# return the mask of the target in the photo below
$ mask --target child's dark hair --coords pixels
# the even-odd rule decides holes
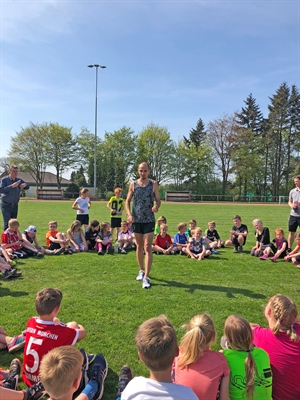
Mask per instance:
[[[237,219],[241,221],[241,217],[238,215],[234,215],[233,219]]]
[[[93,220],[90,222],[90,226],[95,228],[95,227],[99,226],[99,221],[97,220]]]
[[[38,315],[48,315],[52,313],[56,307],[60,306],[62,298],[62,293],[59,289],[51,288],[44,288],[37,293],[35,301],[36,309]]]

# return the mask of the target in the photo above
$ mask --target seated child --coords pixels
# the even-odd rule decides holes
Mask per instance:
[[[113,253],[112,243],[113,239],[112,233],[110,230],[110,224],[107,222],[102,222],[101,225],[100,230],[96,239],[96,244],[95,248],[98,252],[98,255],[111,254]]]
[[[46,244],[49,250],[54,250],[63,248],[64,250],[64,254],[73,254],[72,250],[70,249],[69,248],[69,240],[66,236],[65,233],[59,232],[57,229],[57,222],[53,220],[48,223],[48,226],[49,230],[46,234]]]
[[[160,233],[160,225],[162,224],[166,224],[167,222],[166,217],[162,216],[161,216],[157,219],[157,223],[155,224],[154,235],[156,235]]]
[[[171,324],[164,315],[156,318],[152,318],[144,322],[138,329],[135,340],[138,351],[138,355],[140,359],[150,371],[150,378],[138,377],[131,379],[121,394],[121,399],[124,400],[160,399],[179,400],[185,399],[192,400],[197,400],[198,398],[190,388],[179,384],[172,383],[171,374],[173,361],[178,352],[176,332]]]
[[[97,354],[93,363],[89,381],[85,386],[81,388],[82,382],[82,367],[84,360],[81,351],[72,346],[65,346],[52,349],[43,358],[40,365],[40,376],[41,382],[47,394],[51,396],[49,400],[72,400],[74,393],[78,389],[82,389],[81,393],[76,398],[76,400],[97,400],[102,398],[104,387],[104,381],[107,375],[108,369],[108,365],[105,357],[101,354]]]
[[[0,245],[0,270],[2,274],[2,276],[6,279],[10,277],[17,277],[22,275],[22,273],[17,271],[17,268],[15,268],[16,262],[11,260],[8,255],[6,251],[7,250],[2,249]]]
[[[118,234],[118,243],[116,243],[115,248],[115,252],[117,252],[120,250],[122,254],[126,254],[127,250],[131,248],[134,242],[133,241],[133,236],[131,231],[129,228],[129,223],[126,221],[122,221],[121,226],[121,230]]]
[[[118,187],[119,188],[115,188],[114,192],[114,196],[112,196],[107,204],[107,208],[111,211],[111,232],[113,236],[114,228],[116,228],[116,238],[118,238],[118,234],[120,230],[122,218],[122,212],[124,208],[124,199],[120,196],[122,196],[122,189]]]
[[[174,242],[173,249],[174,253],[179,252],[180,254],[185,253],[186,253],[186,249],[188,244],[188,235],[185,233],[186,229],[186,224],[183,222],[182,222],[177,225],[178,232],[175,234],[173,244]]]
[[[263,250],[263,255],[259,258],[262,260],[268,260],[269,255],[273,255],[273,257],[271,257],[271,261],[274,262],[279,258],[283,258],[287,255],[286,251],[288,246],[288,242],[287,241],[284,237],[284,233],[283,229],[279,228],[275,230],[275,237],[269,245]]]
[[[22,234],[23,244],[27,243],[27,244],[31,245],[35,244],[36,249],[40,252],[44,254],[51,255],[57,255],[61,254],[64,250],[65,249],[61,248],[54,250],[44,249],[44,247],[39,244],[36,233],[37,232],[37,228],[35,226],[31,225],[22,232]]]
[[[196,228],[197,222],[196,224],[196,220],[192,219],[189,222],[189,227],[186,231],[185,233],[191,238],[192,236],[192,230]]]
[[[6,348],[9,353],[12,353],[19,350],[24,347],[25,343],[25,338],[22,334],[11,337],[8,335],[4,328],[0,326],[0,350],[1,350]]]
[[[95,248],[96,244],[96,239],[100,230],[100,226],[98,221],[96,220],[92,220],[88,228],[86,229],[85,234],[85,239],[87,243],[88,247],[89,250],[93,250]]]
[[[227,343],[227,347],[223,352],[230,368],[230,376],[229,393],[230,399],[241,400],[249,399],[258,400],[272,400],[272,374],[270,364],[270,360],[268,354],[262,349],[253,345],[253,333],[250,324],[245,319],[238,315],[231,315],[225,320],[224,331]]]
[[[44,255],[38,249],[28,242],[24,242],[21,235],[19,231],[19,223],[17,219],[10,219],[8,223],[8,228],[2,234],[2,248],[6,250],[9,255],[11,254],[21,258],[25,258],[29,256],[35,256],[40,257]]]
[[[83,231],[82,230],[82,225],[80,221],[79,220],[75,220],[67,231],[67,234],[71,245],[71,249],[75,254],[75,252],[79,252],[88,251],[88,248]]]
[[[52,348],[69,345],[74,345],[86,336],[86,332],[82,325],[80,325],[75,322],[70,322],[66,324],[61,323],[57,317],[59,312],[62,298],[62,292],[58,289],[50,288],[46,288],[41,290],[37,293],[35,303],[38,317],[31,317],[27,323],[26,331],[22,377],[24,382],[29,386],[37,382],[39,378],[39,371],[40,363],[44,355],[48,353]]]
[[[214,400],[218,398],[221,400],[225,399],[229,400],[229,380],[230,370],[225,357],[222,353],[216,351],[212,351],[210,347],[214,344],[216,337],[216,333],[213,322],[209,316],[205,314],[200,314],[193,316],[187,325],[187,332],[181,340],[179,350],[179,356],[175,358],[174,365],[174,382],[191,388],[195,393],[199,399]],[[220,397],[217,396],[220,389]]]
[[[290,259],[295,266],[296,264],[298,268],[300,268],[299,263],[300,265],[300,255],[297,255],[297,254],[300,250],[300,232],[298,232],[297,234],[296,232],[295,238],[297,242],[297,244],[295,248],[291,252],[287,254],[284,258],[285,261],[290,261]]]
[[[299,387],[300,377],[299,359],[300,349],[300,321],[298,315],[297,307],[293,300],[285,296],[279,294],[272,297],[269,301],[265,309],[264,314],[267,320],[268,328],[264,328],[256,324],[251,324],[253,330],[254,338],[253,342],[255,346],[265,350],[269,356],[273,377],[272,392],[273,400],[293,400],[300,399],[300,385]]]
[[[208,224],[208,228],[205,232],[205,234],[204,236],[206,240],[206,244],[211,250],[213,254],[218,254],[218,252],[212,250],[223,247],[224,249],[224,241],[222,241],[216,229],[216,225],[215,221],[209,221]]]
[[[174,255],[173,249],[173,245],[171,236],[167,234],[168,229],[167,225],[162,223],[160,226],[160,233],[156,236],[154,244],[151,249],[158,254],[169,254],[172,252]]]
[[[246,225],[242,223],[241,217],[238,215],[233,216],[233,221],[234,225],[231,230],[230,233],[231,234],[230,239],[225,242],[226,247],[227,246],[234,246],[234,253],[243,252],[243,247],[246,243],[246,238],[248,233],[248,229]]]
[[[199,226],[192,231],[192,237],[190,240],[186,249],[186,253],[187,253],[189,257],[194,258],[199,260],[203,260],[204,258],[209,256],[212,252],[210,250],[206,249],[206,244],[205,240],[202,236],[202,230]]]
[[[256,229],[256,233],[255,234],[256,238],[256,242],[255,246],[251,249],[250,255],[254,256],[259,257],[263,255],[263,251],[270,242],[270,237],[269,230],[267,227],[263,227],[263,222],[259,219],[253,219],[253,224]]]

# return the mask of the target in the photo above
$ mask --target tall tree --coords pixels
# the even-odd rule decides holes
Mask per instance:
[[[193,127],[190,131],[189,136],[187,139],[184,135],[184,143],[185,143],[187,147],[189,147],[193,144],[196,148],[198,148],[205,142],[206,138],[205,126],[201,118],[198,120],[195,130]]]
[[[10,147],[8,154],[11,162],[17,164],[22,171],[30,173],[39,188],[43,188],[44,176],[46,168],[49,164],[48,155],[48,147],[45,138],[47,134],[47,126],[44,124],[35,124],[31,122],[27,128],[23,128],[12,137]]]
[[[146,161],[151,169],[151,177],[155,179],[159,183],[170,181],[170,170],[173,164],[172,164],[174,152],[174,144],[166,127],[161,127],[152,123],[141,131],[137,139],[137,158],[136,167],[141,162]]]
[[[231,168],[233,153],[233,144],[232,139],[235,133],[236,126],[235,119],[235,115],[229,115],[225,114],[223,117],[209,122],[207,130],[207,137],[214,154],[213,162],[216,168],[221,172],[222,178],[222,194],[225,194],[226,189],[228,181],[229,173]]]
[[[45,125],[46,130],[47,134],[44,140],[47,142],[48,160],[49,165],[55,166],[56,173],[57,185],[60,190],[61,187],[62,174],[78,164],[78,150],[77,143],[76,139],[72,136],[72,128],[62,126],[57,123],[51,123]]]

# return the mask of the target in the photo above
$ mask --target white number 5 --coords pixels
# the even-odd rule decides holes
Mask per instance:
[[[26,355],[32,354],[30,355],[32,355],[34,359],[34,363],[32,368],[28,367],[28,365],[25,365],[26,370],[31,373],[35,373],[39,366],[39,356],[36,350],[32,349],[31,348],[32,344],[38,345],[42,345],[43,340],[31,337],[30,338],[29,343],[26,351]]]

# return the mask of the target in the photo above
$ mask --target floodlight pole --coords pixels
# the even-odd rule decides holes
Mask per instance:
[[[98,69],[99,67],[105,70],[106,66],[102,66],[97,64],[92,64],[94,65],[88,65],[88,68],[92,68],[95,67],[96,69],[96,85],[95,104],[95,123],[94,142],[94,191],[95,199],[97,196],[97,187],[96,183],[97,165],[97,98],[98,78]]]

